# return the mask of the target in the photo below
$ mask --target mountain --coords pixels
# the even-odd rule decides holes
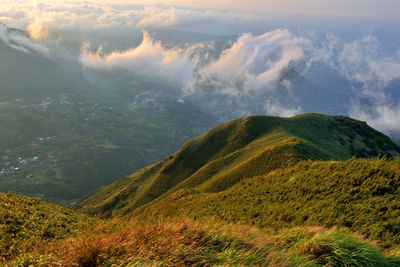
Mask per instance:
[[[278,83],[276,93],[280,103],[284,104],[288,107],[292,107],[301,106],[304,113],[317,111],[326,114],[346,114],[349,105],[354,96],[351,90],[346,90],[346,88],[352,88],[350,84],[345,82],[339,75],[332,77],[327,76],[327,74],[334,75],[333,71],[319,69],[320,72],[314,73],[308,77],[301,75],[293,68],[288,68],[282,72]],[[312,77],[314,81],[309,81]],[[289,88],[287,88],[287,84],[290,84]]]
[[[183,189],[193,189],[212,194],[228,190],[248,178],[268,174],[275,170],[288,168],[303,160],[346,160],[353,156],[364,157],[375,157],[379,155],[386,155],[390,157],[399,155],[400,148],[396,145],[386,136],[376,131],[363,122],[339,116],[330,116],[319,114],[305,114],[286,119],[277,117],[255,116],[234,120],[214,128],[203,135],[184,144],[179,151],[150,166],[136,172],[108,186],[101,188],[76,205],[76,209],[92,214],[100,215],[105,217],[128,214],[136,209],[162,201],[169,195]]]
[[[93,193],[72,209],[45,203],[41,200],[0,193],[0,264],[7,266],[146,266],[163,265],[184,266],[188,265],[349,266],[399,266],[398,248],[400,244],[399,213],[400,167],[399,148],[386,136],[369,127],[366,123],[339,116],[330,116],[319,114],[305,114],[286,119],[276,117],[256,116],[238,119],[216,127],[199,137],[184,144],[181,150],[162,160]],[[101,220],[85,215],[81,212],[88,213],[108,218]],[[356,158],[355,155],[374,158]]]

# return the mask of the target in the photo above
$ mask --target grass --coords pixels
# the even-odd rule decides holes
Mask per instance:
[[[37,246],[34,252],[17,257],[7,263],[23,266],[37,265],[46,266],[193,266],[229,265],[242,266],[397,266],[400,262],[398,258],[384,254],[378,249],[362,238],[347,231],[331,230],[316,227],[288,229],[273,233],[260,230],[256,228],[237,224],[229,224],[218,222],[196,222],[186,219],[174,221],[148,223],[146,226],[133,221],[113,225],[110,229],[110,223],[98,225],[89,236],[81,236],[50,243],[45,246]]]
[[[380,241],[380,245],[386,248],[400,245],[400,210],[400,201],[397,196],[400,189],[400,160],[376,159],[359,159],[353,158],[346,161],[302,161],[290,168],[275,170],[268,174],[245,179],[229,189],[216,193],[203,192],[200,187],[192,189],[184,189],[167,196],[161,200],[155,201],[133,212],[145,218],[158,217],[177,217],[184,215],[194,218],[216,217],[226,221],[274,228],[319,225],[329,228],[334,226],[347,227],[372,239]]]
[[[17,254],[21,254],[31,251],[36,244],[43,244],[54,240],[61,239],[80,234],[85,231],[89,230],[91,226],[96,220],[67,208],[52,204],[46,203],[38,199],[19,196],[10,193],[6,194],[0,193],[0,263]]]

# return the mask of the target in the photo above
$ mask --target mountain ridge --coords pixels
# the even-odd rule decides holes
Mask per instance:
[[[223,191],[245,179],[259,175],[266,174],[274,170],[292,166],[302,160],[310,159],[315,160],[343,160],[348,159],[355,155],[361,157],[375,157],[379,155],[395,156],[399,154],[400,148],[385,135],[369,127],[366,123],[339,116],[331,116],[314,113],[310,113],[288,118],[261,116],[252,116],[231,121],[216,127],[204,134],[185,143],[179,151],[144,169],[138,171],[108,186],[99,189],[77,204],[75,208],[82,211],[107,217],[115,215],[127,214],[136,209],[158,200],[172,193],[184,188],[196,188],[202,191],[212,193]]]

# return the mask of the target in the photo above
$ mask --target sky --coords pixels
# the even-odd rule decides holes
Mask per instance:
[[[295,14],[335,15],[359,17],[366,17],[385,20],[399,20],[400,16],[400,1],[396,0],[300,0],[230,0],[220,0],[218,1],[212,0],[120,0],[114,0],[111,4],[121,4],[125,5],[130,4],[153,5],[161,4],[171,6],[183,6],[195,8],[210,9],[235,10],[243,11],[272,12]],[[45,1],[39,0],[26,1],[20,0],[1,0],[0,7],[5,11],[7,7],[17,4],[29,4],[36,5],[42,3],[54,3],[61,6],[70,2],[79,3],[89,2],[101,4],[110,4],[110,1],[100,0],[91,0],[83,1],[71,0],[67,1],[55,0],[49,0]]]
[[[163,3],[169,5],[177,5],[204,8],[232,9],[237,10],[260,11],[286,13],[309,14],[315,14],[322,15],[326,14],[335,15],[366,16],[381,18],[390,17],[394,18],[400,16],[400,2],[396,0],[301,0],[303,1],[295,0],[221,0],[217,1],[211,0],[193,0],[189,1],[181,0],[165,0],[163,1],[152,0],[148,1],[142,1],[148,3]],[[123,3],[131,3],[135,1],[126,1],[122,0]]]

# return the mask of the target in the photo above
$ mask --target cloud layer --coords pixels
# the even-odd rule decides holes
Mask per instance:
[[[265,14],[261,15],[257,15],[247,12],[226,11],[207,9],[194,9],[174,6],[156,5],[124,5],[95,2],[64,2],[61,4],[56,1],[37,2],[21,1],[15,1],[11,3],[4,3],[0,4],[0,19],[13,27],[26,28],[33,38],[40,39],[48,36],[48,29],[101,29],[115,27],[133,27],[145,29],[151,27],[186,27],[204,25],[211,28],[221,24],[235,24],[249,21],[270,19]]]
[[[339,55],[338,60],[339,71],[359,89],[358,94],[358,98],[349,111],[349,115],[369,122],[374,127],[386,132],[391,132],[400,131],[400,104],[398,100],[395,100],[384,90],[393,82],[400,79],[400,59],[397,55],[392,55],[384,57],[379,55],[378,40],[370,35],[366,37],[344,45],[343,49]],[[369,105],[361,105],[360,102],[364,100],[368,101]]]

